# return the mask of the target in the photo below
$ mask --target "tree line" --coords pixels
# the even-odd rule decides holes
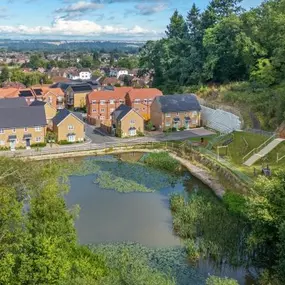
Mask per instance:
[[[285,0],[269,0],[264,2],[259,6],[246,11],[241,7],[241,0],[211,0],[206,9],[202,12],[194,3],[185,19],[177,10],[173,14],[167,27],[165,37],[157,41],[148,41],[140,51],[140,66],[153,75],[153,85],[168,93],[180,91],[186,86],[214,83],[220,84],[235,81],[249,81],[253,84],[260,86],[269,86],[281,82],[285,74]]]

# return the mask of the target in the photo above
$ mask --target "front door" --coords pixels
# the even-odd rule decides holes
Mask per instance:
[[[68,138],[68,142],[75,142],[75,135],[69,135]]]
[[[26,147],[29,148],[30,148],[30,139],[26,139]]]
[[[16,146],[16,140],[11,140],[10,143],[10,147],[12,151],[14,151]]]

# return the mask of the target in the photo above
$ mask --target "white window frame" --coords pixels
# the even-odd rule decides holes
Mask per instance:
[[[107,104],[106,103],[106,101],[104,100],[100,100],[100,104],[103,105]]]
[[[92,113],[96,113],[98,111],[96,109],[92,109]]]
[[[105,116],[100,116],[100,120],[104,120],[105,118]]]
[[[115,104],[115,100],[114,99],[110,99],[112,100],[109,100],[110,105],[111,104]]]
[[[16,133],[16,128],[13,128],[12,131],[14,133]]]
[[[96,100],[92,100],[92,104],[96,104]]]
[[[68,142],[75,142],[76,140],[76,136],[74,135],[69,135],[68,138]],[[72,139],[71,140],[71,138],[72,138]]]
[[[24,129],[24,132],[28,132],[28,128],[26,126]]]
[[[74,130],[74,126],[72,125],[68,125],[68,130]]]
[[[42,127],[40,126],[36,126],[35,129],[36,132],[41,132],[42,131]]]
[[[131,120],[130,123],[131,124],[133,124],[131,125],[135,124],[135,120]]]
[[[169,113],[167,113],[166,112],[165,117],[169,117],[167,118],[171,117],[171,114]]]
[[[100,111],[101,112],[105,112],[105,108],[101,108]]]
[[[36,137],[35,140],[37,143],[42,141],[42,137]]]
[[[140,99],[136,99],[135,98],[134,103],[141,103],[141,100]]]
[[[5,132],[6,131],[2,128],[0,128],[0,134],[4,134]]]

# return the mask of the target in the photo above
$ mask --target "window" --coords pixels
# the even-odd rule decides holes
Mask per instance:
[[[142,108],[143,111],[147,110],[145,109],[147,108]]]
[[[197,116],[198,112],[197,114],[197,111],[193,111],[192,114],[193,116]]]
[[[93,108],[92,113],[96,113],[97,111],[98,110],[94,109]]]
[[[140,103],[142,101],[139,99],[135,99],[134,102],[136,103]]]
[[[0,134],[4,134],[4,129],[0,128]]]
[[[135,124],[135,120],[131,120],[130,123],[131,124]]]
[[[119,99],[121,100],[118,101],[122,104],[124,104],[124,100]]]
[[[110,104],[115,104],[115,100],[111,99],[113,100],[110,100]]]
[[[76,139],[75,135],[69,135],[68,137],[68,141],[71,142],[75,142],[76,140]]]
[[[5,141],[1,140],[0,141],[0,146],[1,146],[5,145]]]
[[[153,100],[152,99],[148,99],[148,102],[152,102]]]
[[[170,122],[166,122],[165,125],[167,127],[171,126],[170,125]]]
[[[105,109],[103,108],[101,108],[101,112],[105,112]]]
[[[68,125],[68,130],[74,130],[74,126],[72,125]]]
[[[166,117],[171,117],[171,114],[170,113],[166,113],[165,116]]]
[[[105,104],[105,100],[100,100],[100,104],[104,105]]]
[[[149,101],[146,99],[144,99],[144,103],[147,103]]]
[[[41,142],[42,140],[42,138],[40,137],[36,137],[35,140],[37,142]]]
[[[179,113],[177,111],[176,115],[179,116]]]
[[[35,126],[35,131],[38,132],[39,132],[43,129],[39,126],[37,126],[36,128]]]
[[[24,132],[27,132],[28,130],[28,128],[26,126],[24,129]]]
[[[52,97],[50,95],[48,98],[48,102],[51,103],[52,103]]]
[[[92,100],[92,104],[96,104],[96,100]]]
[[[104,120],[105,118],[105,116],[100,116],[100,120]]]
[[[15,127],[14,129],[13,127],[12,132],[15,133],[16,131]]]

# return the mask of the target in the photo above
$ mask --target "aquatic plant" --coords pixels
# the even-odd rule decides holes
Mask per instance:
[[[218,199],[200,191],[189,194],[189,199],[182,204],[185,198],[174,195],[170,197],[170,204],[173,211],[173,223],[174,229],[178,235],[184,239],[190,239],[198,241],[198,245],[200,256],[205,257],[211,256],[212,259],[217,261],[217,265],[223,260],[235,266],[244,264],[248,262],[248,253],[246,249],[246,237],[249,231],[247,222],[243,220],[240,216],[231,213],[227,209]],[[190,259],[193,252],[193,244],[191,246],[189,251]]]
[[[139,284],[143,285],[147,284],[164,285],[170,284],[183,285],[205,285],[205,280],[194,267],[190,266],[187,262],[187,254],[184,247],[149,248],[137,243],[126,242],[124,243],[115,243],[107,244],[89,245],[93,252],[100,255],[103,254],[109,267],[113,270],[123,268],[127,269],[127,273],[132,276],[137,276],[136,282],[126,284]],[[146,279],[146,277],[150,272],[152,276],[156,276],[157,279]],[[127,283],[105,283],[108,284],[114,284],[118,285]],[[134,272],[135,269],[137,273]]]
[[[180,167],[180,163],[169,155],[167,152],[159,152],[157,153],[150,153],[144,158],[144,162],[148,165],[154,168],[161,169],[159,170],[164,170],[168,171],[172,173],[176,173],[179,172]]]
[[[148,188],[143,185],[139,184],[132,180],[125,179],[120,177],[117,177],[111,173],[104,171],[102,171],[98,173],[98,177],[97,178],[94,182],[99,184],[100,188],[105,189],[115,190],[122,193],[137,192],[153,192],[156,190]]]

